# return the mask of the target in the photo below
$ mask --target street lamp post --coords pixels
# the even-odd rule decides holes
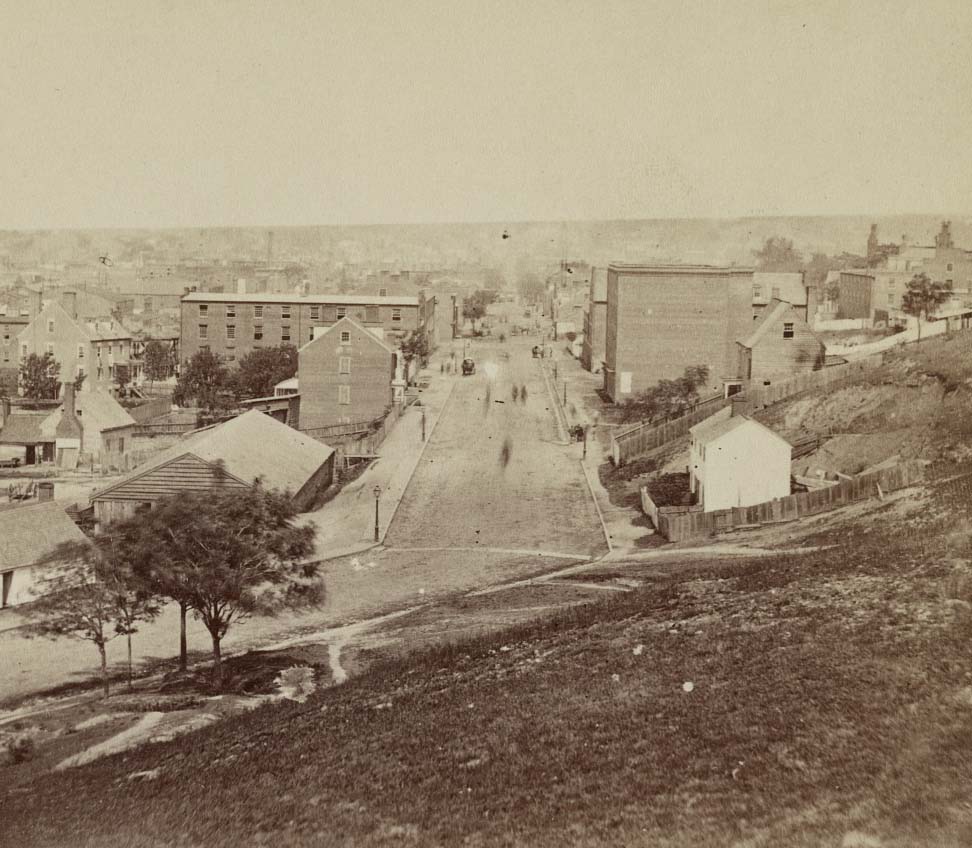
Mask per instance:
[[[380,486],[375,485],[373,492],[375,499],[375,515],[374,538],[375,543],[379,541],[379,500],[381,492]]]

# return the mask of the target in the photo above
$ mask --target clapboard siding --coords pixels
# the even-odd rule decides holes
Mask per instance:
[[[187,454],[172,461],[125,482],[105,493],[104,497],[95,500],[132,500],[144,502],[154,501],[179,492],[206,490],[218,485],[236,488],[246,488],[243,484],[231,476],[218,474],[213,467],[191,454]]]

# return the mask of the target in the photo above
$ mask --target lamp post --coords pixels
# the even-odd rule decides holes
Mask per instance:
[[[374,538],[375,543],[379,541],[379,500],[381,492],[381,487],[375,484],[373,491],[375,499],[375,515]]]

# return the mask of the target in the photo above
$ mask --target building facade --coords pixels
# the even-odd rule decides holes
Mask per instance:
[[[229,294],[206,292],[192,292],[183,297],[181,304],[180,354],[184,363],[201,350],[207,349],[229,362],[234,362],[256,349],[290,344],[298,348],[315,338],[315,329],[332,326],[344,317],[350,317],[369,330],[377,330],[393,344],[411,331],[426,332],[431,346],[435,344],[435,299],[422,296],[370,296],[333,294],[313,295]]]
[[[681,377],[688,366],[702,365],[709,367],[711,388],[721,388],[724,380],[735,377],[738,360],[736,341],[752,331],[753,269],[694,265],[664,266],[610,264],[607,270],[607,296],[605,334],[604,390],[616,404],[654,385],[660,380]]]
[[[823,368],[826,356],[826,348],[823,342],[815,335],[806,321],[802,311],[791,304],[778,300],[773,300],[752,333],[748,337],[737,342],[739,358],[737,374],[741,381],[751,381],[765,382]]]
[[[607,273],[605,268],[591,268],[590,295],[584,315],[583,344],[581,355],[581,362],[586,369],[593,373],[600,373],[605,357],[605,341],[607,306]]]
[[[394,401],[394,384],[398,359],[396,351],[369,329],[351,318],[346,317],[319,333],[314,340],[300,348],[298,358],[298,377],[301,430],[311,430],[335,424],[372,421],[384,415]]]

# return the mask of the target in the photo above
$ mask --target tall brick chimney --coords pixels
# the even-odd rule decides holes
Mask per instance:
[[[80,445],[83,433],[83,426],[76,413],[74,384],[70,382],[64,382],[62,392],[63,406],[61,415],[56,428],[55,433],[57,447],[76,447],[80,449]],[[71,442],[76,444],[67,444]]]
[[[72,319],[77,319],[77,293],[74,291],[67,291],[62,294],[62,306]]]
[[[749,403],[744,394],[740,392],[731,396],[731,417],[745,416],[749,413],[750,409]]]

